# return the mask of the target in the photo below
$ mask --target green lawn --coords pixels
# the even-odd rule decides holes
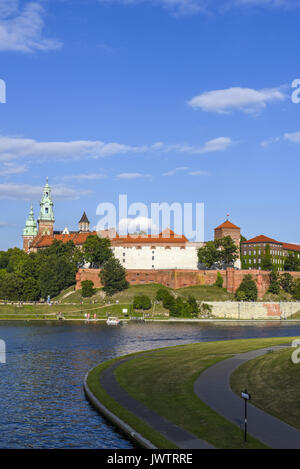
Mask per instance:
[[[121,317],[125,317],[121,310],[127,308],[129,312],[131,305],[127,304],[123,304],[118,304],[108,305],[86,304],[82,305],[62,304],[49,306],[43,304],[19,306],[13,305],[0,305],[0,320],[18,320],[41,319],[56,319],[56,313],[61,312],[66,319],[84,319],[84,313],[90,313],[92,317],[96,313],[98,319],[107,317],[107,315],[115,315]]]
[[[246,444],[243,439],[243,431],[216,413],[197,398],[193,391],[194,382],[201,372],[219,361],[238,353],[245,352],[255,349],[291,342],[292,338],[276,338],[272,339],[253,339],[202,343],[166,348],[137,355],[137,358],[121,365],[116,370],[116,377],[121,386],[130,394],[169,420],[191,432],[198,437],[207,441],[216,447],[225,449],[232,448],[242,449],[265,448],[263,444],[251,437]],[[105,397],[98,378],[101,371],[101,367],[93,371],[93,391],[107,407],[121,417],[120,410],[114,401]],[[170,448],[170,446],[158,446],[162,448]],[[147,438],[151,438],[148,433]]]
[[[226,289],[221,288],[214,286],[202,285],[197,286],[185,287],[180,289],[176,289],[175,292],[177,295],[186,297],[190,295],[194,296],[197,300],[202,301],[227,301],[234,300],[234,294],[227,292]]]
[[[246,363],[236,370],[232,376],[231,383],[232,389],[238,394],[245,386],[251,394],[251,402],[256,406],[275,416],[300,430],[300,402],[299,398],[300,392],[300,364],[293,364],[291,360],[292,353],[295,349],[290,350],[276,351],[250,361]],[[291,343],[292,339],[288,341]]]

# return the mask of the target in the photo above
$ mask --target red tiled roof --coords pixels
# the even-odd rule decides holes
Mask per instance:
[[[217,227],[216,226],[215,230],[223,228],[238,229],[239,229],[241,228],[237,226],[232,223],[228,220],[226,220],[226,221]]]
[[[141,235],[137,236],[129,235],[121,236],[118,234],[110,240],[112,245],[133,244],[164,244],[162,243],[171,244],[180,244],[188,242],[187,238],[182,235],[177,235],[171,230],[164,230],[163,232],[157,235]],[[63,234],[45,235],[38,235],[33,241],[32,248],[41,248],[50,246],[54,240],[62,241],[63,243],[67,243],[69,241],[73,241],[75,245],[83,245],[89,235],[97,235],[96,231],[91,232]]]
[[[248,240],[243,242],[242,244],[259,243],[271,243],[282,244],[281,242],[274,239],[268,237],[264,235],[260,235]]]
[[[288,243],[283,243],[283,248],[287,250],[289,250],[300,251],[300,245],[296,244]]]
[[[112,245],[133,244],[161,244],[165,243],[178,244],[186,243],[188,242],[187,238],[183,235],[177,235],[171,230],[164,230],[163,232],[157,235],[149,235],[133,236],[131,235],[121,236],[117,234],[116,237],[112,239]]]
[[[35,238],[34,239],[32,245],[33,248],[39,248],[46,247],[50,246],[53,242],[55,240],[61,241],[64,243],[66,243],[70,241],[73,241],[75,245],[81,245],[85,242],[87,237],[90,235],[95,235],[98,233],[94,232],[86,232],[82,233],[61,234],[47,235],[39,235]]]

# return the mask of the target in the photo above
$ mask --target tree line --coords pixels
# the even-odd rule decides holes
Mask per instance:
[[[127,288],[126,271],[114,257],[110,247],[110,240],[93,235],[89,235],[81,250],[71,241],[66,243],[56,240],[48,247],[29,254],[18,248],[12,248],[5,251],[0,251],[0,296],[1,300],[18,301],[37,301],[41,299],[47,300],[48,295],[52,298],[56,296],[63,290],[75,284],[77,270],[87,262],[93,267],[102,269],[100,273],[104,289],[108,294],[112,294],[121,289]]]

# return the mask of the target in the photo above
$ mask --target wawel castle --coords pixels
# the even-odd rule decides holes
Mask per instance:
[[[139,269],[143,270],[152,269],[178,269],[195,270],[199,269],[197,252],[205,243],[190,242],[184,235],[177,235],[169,228],[156,235],[121,236],[113,230],[105,230],[100,232],[100,237],[110,237],[112,251],[126,269]],[[40,203],[40,209],[37,223],[35,219],[32,205],[23,233],[23,249],[27,252],[35,252],[51,245],[55,239],[64,242],[73,241],[76,246],[82,247],[89,235],[97,235],[97,231],[90,231],[90,223],[85,212],[79,221],[78,231],[69,231],[67,227],[62,231],[54,231],[54,224],[55,220],[50,186],[47,178]],[[231,236],[238,248],[241,258],[236,261],[235,268],[241,268],[241,260],[244,269],[260,269],[261,257],[265,251],[267,245],[270,245],[270,252],[272,260],[279,270],[283,270],[283,262],[288,253],[291,252],[300,257],[300,245],[282,243],[262,235],[247,241],[240,243],[241,236],[239,227],[227,220],[214,230],[215,240],[227,236]]]

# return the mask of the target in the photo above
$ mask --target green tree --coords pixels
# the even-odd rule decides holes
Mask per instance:
[[[298,271],[300,270],[300,264],[299,260],[296,256],[296,255],[291,252],[289,252],[287,258],[285,259],[284,266],[284,270],[287,271],[293,272]]]
[[[270,283],[269,287],[268,292],[275,294],[279,294],[280,292],[279,274],[277,272],[273,271],[272,271],[269,276]]]
[[[256,301],[258,296],[258,293],[257,286],[251,275],[252,274],[249,274],[245,275],[238,289],[237,290],[235,295],[236,299],[239,299],[241,294],[240,292],[243,292],[245,296],[245,301]]]
[[[299,279],[295,279],[293,283],[292,292],[293,299],[300,301],[300,279],[298,278]]]
[[[198,317],[199,311],[199,307],[196,298],[191,295],[189,295],[187,301],[187,303],[190,307],[190,314],[194,317]]]
[[[227,266],[235,264],[234,263],[238,257],[237,251],[237,247],[233,239],[229,236],[227,236],[215,241],[215,243],[217,248],[221,248],[220,254],[221,260],[221,262]]]
[[[39,300],[40,296],[40,289],[39,282],[33,277],[27,277],[26,279],[25,277],[23,284],[22,299],[25,301],[35,301]]]
[[[165,297],[165,296],[169,294],[169,291],[165,288],[159,288],[156,293],[156,300],[159,301],[163,301]]]
[[[166,309],[170,310],[175,304],[175,299],[173,295],[168,292],[167,292],[164,297],[163,300],[163,307]]]
[[[270,251],[270,245],[268,244],[267,243],[264,254],[262,256],[261,266],[262,270],[271,270],[273,269],[273,265],[271,256]]]
[[[221,259],[221,253],[219,249],[217,247],[215,241],[208,241],[204,247],[198,249],[198,259],[199,263],[204,265],[209,269],[214,265],[220,263]]]
[[[138,310],[140,309],[145,310],[149,310],[151,307],[151,302],[150,298],[146,295],[136,295],[133,300],[133,308]]]
[[[114,257],[110,257],[104,264],[102,269],[99,274],[103,287],[104,291],[110,296],[117,292],[128,288],[129,284],[126,279],[126,271],[118,260]]]
[[[217,272],[217,277],[214,285],[220,288],[223,288],[223,278],[221,274],[219,273],[221,272]]]
[[[85,280],[81,282],[82,292],[82,297],[89,297],[93,296],[95,292],[94,285],[93,281],[89,280]]]
[[[291,274],[287,273],[283,273],[280,277],[280,285],[284,291],[288,293],[292,293],[293,283],[293,278]]]
[[[14,301],[19,301],[22,299],[23,287],[24,281],[15,274],[10,272],[6,272],[0,276],[0,298],[5,300]]]
[[[84,257],[86,262],[90,262],[93,268],[101,268],[103,264],[113,256],[110,246],[111,246],[110,240],[107,238],[101,238],[96,235],[89,235],[86,240],[83,246],[83,251]]]

